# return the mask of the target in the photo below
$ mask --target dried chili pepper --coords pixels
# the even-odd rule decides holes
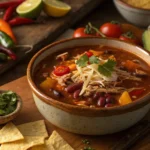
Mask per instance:
[[[10,26],[7,22],[2,19],[0,19],[0,31],[3,31],[4,32],[11,37],[14,42],[16,43],[16,39]]]
[[[8,36],[5,32],[1,31],[0,32],[0,44],[5,47],[8,48],[13,48],[15,44],[14,43],[10,36]]]
[[[0,9],[6,9],[11,6],[14,5],[18,5],[22,3],[23,2],[25,1],[23,0],[12,0],[14,1],[5,2],[1,2],[0,5]]]
[[[11,26],[23,25],[27,24],[31,24],[35,22],[34,20],[27,18],[17,17],[13,19],[8,22]]]
[[[11,50],[2,46],[0,46],[0,52],[2,52],[8,55],[12,60],[16,60],[17,58],[16,54]]]
[[[19,6],[15,4],[7,8],[3,17],[3,20],[8,21],[10,20],[13,14],[13,12],[15,12],[17,6]]]

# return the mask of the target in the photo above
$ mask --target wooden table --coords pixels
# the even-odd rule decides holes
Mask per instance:
[[[0,87],[0,90],[12,90],[15,92],[16,92],[22,97],[23,101],[23,108],[21,112],[17,118],[14,121],[15,124],[19,124],[27,122],[35,121],[37,120],[44,119],[37,109],[33,100],[31,91],[27,81],[26,76],[25,76],[21,78],[4,85]],[[52,125],[52,124],[45,120],[48,132],[49,132],[50,135],[53,130],[57,130],[64,139],[76,150],[81,150],[81,147],[82,149],[84,145],[82,142],[83,139],[87,139],[91,142],[91,146],[97,150],[107,150],[114,144],[122,137],[127,133],[131,130],[130,129],[120,132],[116,134],[101,136],[86,136],[74,134],[67,132],[56,127]],[[131,149],[134,150],[149,150],[150,148],[150,135],[146,135],[145,137],[137,142],[136,143]],[[145,117],[145,119],[150,119],[150,111]]]

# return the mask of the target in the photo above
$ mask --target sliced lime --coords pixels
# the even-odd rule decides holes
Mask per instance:
[[[43,5],[42,0],[26,0],[26,1],[19,5],[16,10],[19,15],[23,17],[32,18],[36,18],[40,15],[42,8]]]

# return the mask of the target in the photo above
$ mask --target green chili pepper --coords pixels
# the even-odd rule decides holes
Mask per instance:
[[[14,43],[10,36],[5,33],[6,32],[0,31],[0,44],[5,47],[8,48],[13,48],[14,47]]]
[[[8,56],[5,54],[0,52],[0,61],[3,61],[1,62],[6,61],[8,60]]]

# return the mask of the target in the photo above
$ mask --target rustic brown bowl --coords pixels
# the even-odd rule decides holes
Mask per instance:
[[[45,58],[49,55],[51,55],[56,52],[58,52],[63,49],[71,50],[68,49],[72,47],[98,45],[104,45],[124,50],[138,56],[150,66],[150,54],[140,47],[129,43],[124,42],[120,40],[108,38],[92,37],[85,38],[79,38],[69,39],[53,43],[44,48],[37,53],[31,60],[28,66],[27,73],[27,78],[32,91],[34,100],[37,107],[41,114],[49,121],[53,124],[63,129],[74,133],[90,135],[98,135],[109,134],[121,131],[130,127],[142,119],[145,115],[150,109],[150,93],[149,93],[138,100],[126,105],[107,108],[93,108],[77,106],[61,102],[53,99],[45,94],[39,89],[34,81],[34,74],[36,66]]]
[[[13,110],[13,112],[9,114],[4,116],[0,116],[0,124],[4,124],[14,119],[15,117],[16,119],[16,116],[20,113],[22,106],[22,100],[20,96],[18,95],[17,94],[18,98],[17,106],[15,110],[14,112]],[[5,91],[0,91],[0,93],[4,92]]]

